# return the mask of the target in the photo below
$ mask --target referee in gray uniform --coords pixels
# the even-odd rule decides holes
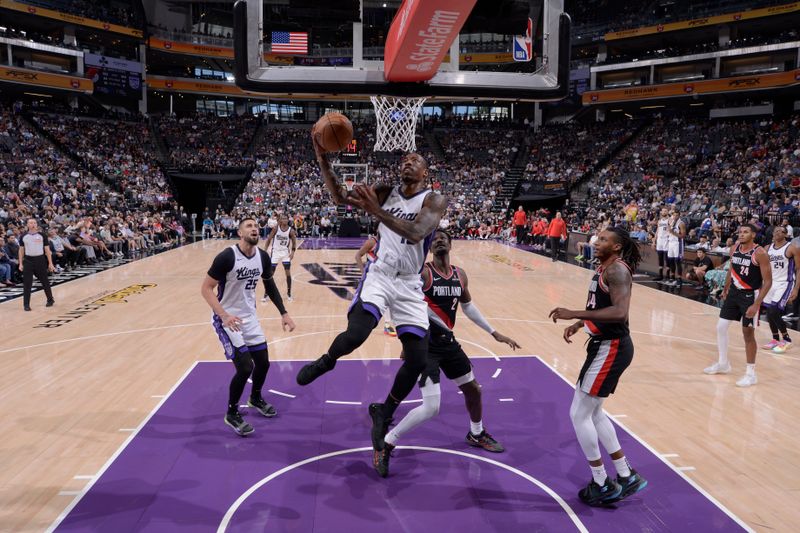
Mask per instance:
[[[54,301],[47,273],[55,270],[52,260],[51,252],[47,236],[39,230],[37,220],[30,218],[27,222],[27,232],[20,241],[19,256],[19,268],[23,273],[23,302],[25,311],[31,311],[30,304],[30,297],[34,274],[41,284],[47,297],[46,307],[52,307]]]

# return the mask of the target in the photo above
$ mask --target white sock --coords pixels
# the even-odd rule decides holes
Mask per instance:
[[[472,435],[476,436],[480,435],[483,431],[483,426],[482,421],[474,422],[470,421],[470,431]]]
[[[612,460],[614,464],[616,470],[619,476],[624,477],[628,477],[631,475],[630,466],[628,462],[626,457],[623,457],[619,459],[614,459]]]
[[[729,365],[728,354],[728,330],[732,321],[723,319],[719,319],[717,326],[717,340],[719,356],[719,365],[723,367]]]
[[[755,376],[755,363],[751,364],[748,363],[746,366],[746,375],[749,376]]]
[[[598,485],[603,486],[608,476],[607,475],[604,465],[597,466],[593,466],[589,465],[591,470],[593,479]]]

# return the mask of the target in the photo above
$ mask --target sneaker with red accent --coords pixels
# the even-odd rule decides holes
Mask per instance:
[[[782,354],[786,352],[792,345],[793,344],[789,341],[781,341],[772,349],[773,353],[780,354]]]
[[[477,436],[472,434],[470,430],[466,437],[466,441],[470,446],[479,447],[491,452],[498,453],[505,451],[505,448],[487,432],[484,430]]]
[[[762,346],[762,349],[767,350],[774,350],[781,342],[778,340],[772,339],[770,342]]]
[[[394,327],[394,326],[387,322],[385,325],[384,330],[384,334],[388,336],[395,337],[397,337],[397,333],[395,328]]]
[[[388,476],[390,459],[395,446],[394,446],[385,442],[383,450],[373,450],[373,466],[380,477],[385,478]]]

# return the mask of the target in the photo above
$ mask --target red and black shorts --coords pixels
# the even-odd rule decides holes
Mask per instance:
[[[614,392],[621,376],[633,359],[634,349],[630,335],[616,339],[605,339],[597,337],[589,339],[587,350],[587,358],[580,372],[577,385],[582,391],[592,396],[607,397]]]

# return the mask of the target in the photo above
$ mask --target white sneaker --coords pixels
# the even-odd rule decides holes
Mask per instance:
[[[704,373],[709,375],[722,374],[726,374],[731,372],[731,368],[730,364],[725,365],[723,366],[718,362],[704,369]]]
[[[739,380],[735,383],[739,387],[748,387],[757,384],[757,379],[755,374],[751,375],[746,374]]]
[[[268,297],[266,296],[264,296],[261,300],[262,303],[267,303],[268,301]]]
[[[292,296],[288,296],[287,298],[288,302],[293,302],[293,298]]]

